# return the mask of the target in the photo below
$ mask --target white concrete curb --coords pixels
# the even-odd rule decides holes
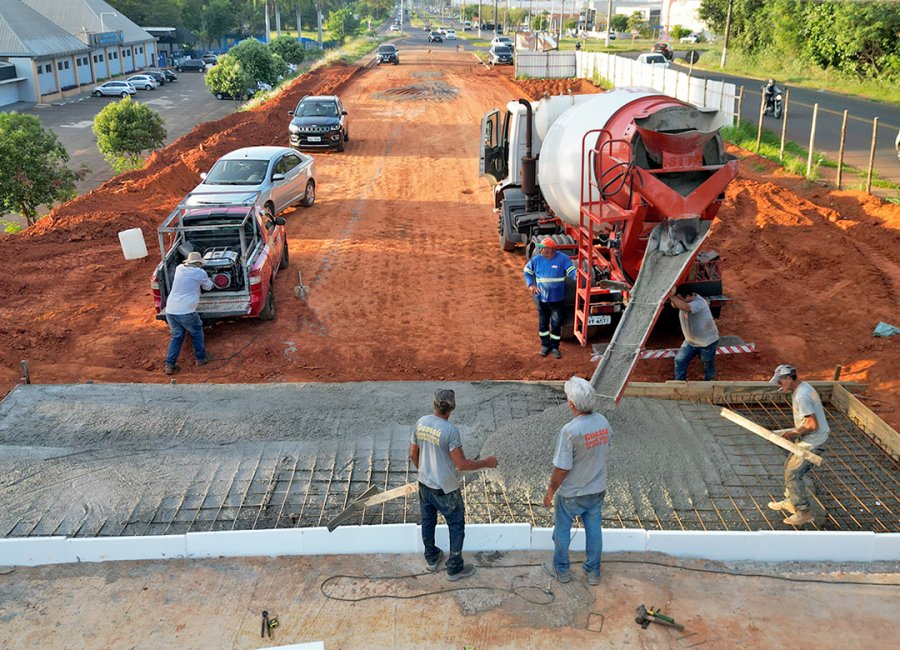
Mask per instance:
[[[0,540],[0,566],[35,566],[64,563],[223,557],[368,554],[417,554],[423,551],[419,526],[413,523],[369,526],[342,526],[330,534],[326,528],[315,528],[191,533],[171,536],[68,538],[63,537],[9,538]],[[731,561],[818,561],[839,562],[900,561],[900,533],[788,531],[715,532],[697,531],[661,531],[637,529],[608,529],[603,531],[603,551],[608,552],[657,552],[676,557]],[[471,524],[466,527],[465,552],[549,550],[553,549],[552,528],[533,528],[527,524]],[[573,551],[584,551],[584,530],[574,531],[571,547]],[[449,538],[446,526],[437,526],[436,539],[439,546],[447,548]]]

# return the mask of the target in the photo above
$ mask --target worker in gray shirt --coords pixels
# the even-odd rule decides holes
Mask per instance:
[[[611,431],[608,420],[602,414],[594,412],[595,393],[590,383],[580,377],[573,377],[564,384],[567,402],[575,417],[560,430],[553,462],[554,468],[543,501],[545,507],[554,506],[554,558],[543,563],[543,570],[564,584],[571,580],[569,554],[572,522],[576,516],[580,517],[585,529],[585,560],[583,564],[587,585],[599,585],[602,547],[602,508],[606,493],[608,453]]]
[[[199,252],[190,252],[184,262],[176,268],[171,289],[166,299],[165,314],[171,333],[165,364],[165,374],[172,375],[180,370],[177,362],[186,332],[191,337],[195,359],[199,367],[205,364],[213,358],[206,350],[202,322],[197,310],[200,300],[201,290],[211,290],[214,284],[203,268],[203,260]]]
[[[675,380],[686,380],[688,366],[693,358],[699,354],[704,370],[704,381],[711,381],[715,379],[715,358],[718,346],[719,333],[708,303],[703,297],[695,293],[686,285],[682,284],[672,291],[669,296],[670,304],[678,310],[681,328],[685,339],[675,358]]]
[[[821,400],[817,392],[809,383],[798,381],[796,369],[790,365],[784,364],[777,367],[770,383],[777,385],[782,392],[792,392],[793,428],[778,430],[774,432],[802,447],[814,453],[827,441],[830,430]],[[768,503],[769,508],[790,514],[784,520],[785,525],[800,526],[813,522],[814,517],[811,511],[811,504],[804,478],[812,467],[812,463],[800,456],[792,454],[786,462],[784,471],[785,487],[785,500]]]
[[[434,396],[434,414],[421,417],[413,429],[410,440],[410,459],[417,468],[422,537],[428,571],[437,572],[445,553],[435,545],[435,533],[438,512],[443,515],[449,530],[449,556],[446,566],[448,580],[454,581],[471,576],[475,571],[474,565],[463,563],[462,552],[465,533],[465,510],[460,488],[459,471],[467,471],[497,467],[497,459],[493,456],[480,460],[469,460],[464,455],[459,430],[449,422],[449,416],[456,406],[455,391],[447,389],[438,389]]]

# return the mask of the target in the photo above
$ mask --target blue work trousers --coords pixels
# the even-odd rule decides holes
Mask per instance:
[[[422,537],[425,550],[424,554],[427,563],[432,564],[437,561],[440,556],[440,550],[435,544],[435,532],[438,512],[445,518],[449,531],[449,555],[446,565],[448,574],[452,575],[460,572],[463,568],[462,550],[465,534],[465,509],[463,500],[459,489],[449,493],[431,488],[419,482],[419,495]]]
[[[686,380],[688,367],[691,361],[695,356],[699,355],[703,365],[704,371],[704,381],[711,381],[715,379],[715,358],[718,346],[718,340],[709,345],[704,347],[698,347],[691,345],[685,341],[681,346],[675,358],[675,380]]]
[[[166,319],[171,331],[171,337],[166,358],[166,366],[172,366],[176,365],[186,333],[190,335],[192,341],[195,359],[199,362],[206,360],[206,354],[202,321],[198,313],[194,312],[180,315],[166,314]]]
[[[542,346],[551,350],[558,349],[561,337],[562,316],[565,301],[551,302],[544,302],[537,298],[534,299],[537,305],[539,324],[539,334]]]
[[[567,574],[570,568],[569,551],[571,540],[571,527],[576,516],[581,518],[585,533],[585,559],[583,566],[585,573],[599,577],[602,548],[602,508],[605,497],[605,491],[598,494],[570,497],[562,497],[557,495],[555,499],[553,540],[554,544],[554,555],[553,562],[557,572],[561,575]]]

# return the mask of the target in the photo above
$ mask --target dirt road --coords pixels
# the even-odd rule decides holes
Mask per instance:
[[[468,53],[406,49],[403,65],[369,69],[340,65],[303,75],[289,90],[263,107],[202,125],[151,158],[144,170],[120,176],[66,205],[23,235],[0,237],[0,255],[8,264],[0,291],[0,385],[5,393],[18,379],[20,359],[29,360],[34,382],[161,382],[168,328],[154,318],[148,281],[159,256],[154,243],[148,259],[123,261],[116,233],[139,225],[152,245],[157,224],[219,156],[242,146],[286,143],[287,112],[304,93],[340,93],[352,116],[351,139],[344,154],[315,154],[320,175],[317,206],[286,213],[292,267],[276,280],[277,320],[219,322],[207,330],[207,345],[220,359],[200,370],[183,357],[179,382],[342,381],[424,379],[556,379],[591,373],[590,351],[570,342],[559,361],[537,357],[536,317],[521,276],[522,254],[504,254],[498,247],[489,186],[477,176],[480,117],[486,110],[522,95],[564,90],[568,82],[511,82],[509,72],[479,67]],[[844,378],[870,383],[876,409],[896,427],[900,417],[893,409],[900,389],[898,340],[872,338],[877,321],[900,322],[900,208],[856,192],[832,192],[774,172],[763,160],[749,158],[730,189],[709,241],[724,257],[726,291],[734,300],[724,311],[719,330],[756,343],[760,354],[722,359],[718,365],[722,379],[767,379],[776,363],[793,362],[807,378],[830,378],[836,363],[845,365]],[[639,362],[636,379],[671,379],[671,360]],[[311,291],[305,303],[292,296],[298,268]],[[673,332],[651,338],[651,348],[678,345],[681,336]]]

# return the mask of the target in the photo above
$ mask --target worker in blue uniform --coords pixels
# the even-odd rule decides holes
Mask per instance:
[[[539,253],[530,259],[524,268],[525,282],[537,305],[539,324],[538,328],[541,341],[540,356],[551,354],[558,359],[562,356],[559,347],[561,335],[562,313],[565,304],[566,278],[575,278],[575,267],[569,256],[557,250],[555,241],[550,237],[546,237],[537,244]]]

